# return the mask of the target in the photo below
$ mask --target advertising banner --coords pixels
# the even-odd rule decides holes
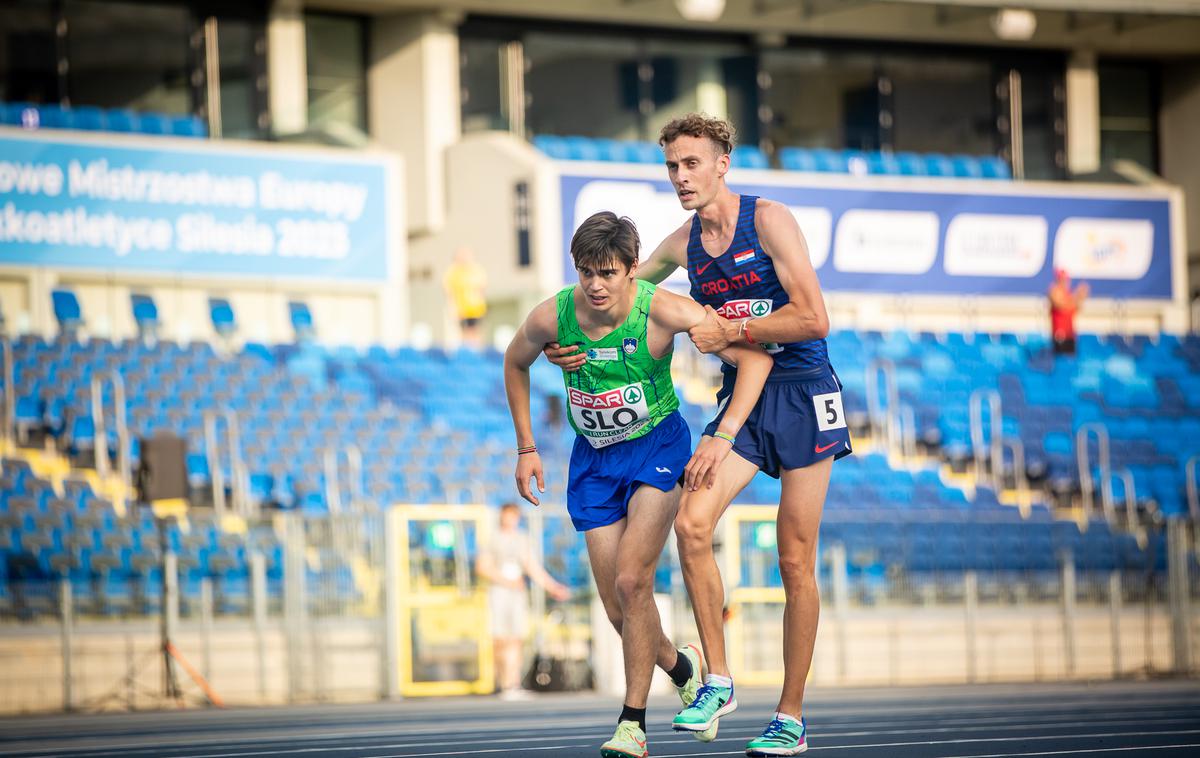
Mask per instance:
[[[1074,277],[1089,282],[1093,296],[1169,300],[1173,296],[1170,199],[1142,190],[1048,189],[1048,185],[1009,183],[991,192],[983,182],[971,182],[968,189],[958,189],[955,182],[915,181],[908,190],[891,181],[862,178],[824,186],[800,175],[769,183],[731,181],[733,191],[760,196],[789,205],[805,236],[812,263],[827,291],[944,295],[1044,295],[1052,280],[1054,268],[1064,268]],[[682,210],[664,171],[662,179],[564,173],[561,180],[565,280],[574,281],[569,251],[570,238],[577,226],[592,213],[606,209],[633,219],[641,232],[644,257],[693,214]],[[672,281],[687,283],[681,272]]]
[[[390,171],[387,158],[366,154],[280,149],[273,146],[223,145],[218,140],[190,146],[176,140],[104,141],[41,133],[26,135],[13,130],[0,134],[0,263],[154,273],[285,276],[372,282],[388,279]]]

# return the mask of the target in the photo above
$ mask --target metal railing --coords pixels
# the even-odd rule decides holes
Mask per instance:
[[[366,503],[363,494],[363,467],[361,450],[355,445],[351,444],[342,448],[346,461],[349,501],[346,509],[343,509],[341,479],[338,450],[331,448],[325,448],[323,459],[325,476],[326,502],[331,513],[337,514],[347,510],[353,512],[362,509]]]
[[[1028,517],[1031,510],[1031,496],[1025,462],[1025,447],[1023,441],[1015,436],[1001,439],[1002,448],[1009,448],[1012,453],[1013,479],[1014,487],[1018,494],[1018,507],[1023,517]]]
[[[888,359],[877,359],[870,362],[866,371],[866,389],[869,418],[873,437],[877,439],[887,438],[890,445],[894,427],[889,420],[899,405],[894,363]],[[881,401],[879,379],[881,372],[884,380],[883,387],[887,402]]]
[[[975,472],[977,479],[997,485],[1001,483],[1003,459],[1003,428],[1001,412],[1001,397],[995,389],[978,389],[972,392],[969,401],[970,432],[975,464]],[[985,441],[983,414],[983,403],[986,398],[989,407],[988,434]]]
[[[93,450],[96,473],[102,477],[107,477],[110,473],[109,449],[103,391],[104,382],[106,376],[113,389],[113,408],[117,434],[118,474],[127,495],[132,484],[130,441],[127,422],[127,407],[123,377],[114,369],[106,374],[94,374],[91,381],[91,394],[94,443]]]
[[[219,515],[224,516],[231,510],[238,515],[250,516],[251,506],[248,495],[249,483],[248,469],[242,456],[240,441],[240,426],[237,414],[229,410],[219,412],[209,411],[204,414],[206,457],[209,470],[214,508]],[[218,423],[222,418],[225,422],[225,438],[230,465],[232,503],[227,504],[225,474],[222,464]]]
[[[1099,474],[1101,482],[1105,481],[1111,473],[1111,461],[1108,429],[1101,423],[1092,422],[1080,426],[1076,433],[1076,454],[1085,516],[1091,517],[1095,512],[1095,482],[1092,473],[1088,441],[1090,435],[1095,434],[1098,447],[1098,456]]]
[[[0,347],[4,363],[4,376],[3,399],[4,426],[3,439],[6,444],[11,447],[14,442],[15,428],[15,370],[12,347],[9,338],[0,338]]]

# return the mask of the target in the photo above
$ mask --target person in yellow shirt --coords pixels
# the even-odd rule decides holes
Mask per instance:
[[[487,303],[484,294],[486,287],[486,273],[483,267],[475,262],[470,248],[462,247],[456,251],[454,261],[444,275],[443,286],[455,309],[459,322],[463,342],[476,347],[482,345],[480,323],[487,310]]]

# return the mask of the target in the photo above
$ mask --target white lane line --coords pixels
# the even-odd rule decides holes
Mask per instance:
[[[1163,750],[1173,750],[1189,748],[1200,748],[1200,742],[1190,744],[1184,744],[1157,746],[1100,748],[1076,749],[1068,751],[1051,751],[978,755],[948,756],[944,758],[1016,758],[1021,756],[1072,755],[1084,753],[1094,753],[1140,751]]]
[[[1049,740],[1077,739],[1086,735],[1049,735],[1047,736],[987,738],[976,738],[949,740],[898,742],[843,745],[821,745],[810,747],[809,750],[860,750],[870,748],[887,748],[979,743],[1047,741]],[[1109,737],[1157,736],[1192,734],[1200,734],[1200,730],[1174,730],[1157,732],[1128,732],[1098,733],[1085,736],[1090,739]],[[719,753],[710,753],[658,754],[658,758],[689,758],[693,756],[720,755],[744,755],[744,750]],[[1082,752],[1083,748],[1065,751],[1052,751],[1044,753],[1030,753],[998,754],[999,756],[1016,755],[1067,754],[1074,752]],[[986,758],[983,756],[962,756],[958,758]]]
[[[996,725],[964,721],[964,726],[917,729],[844,731],[840,732],[820,730],[814,734],[819,739],[889,735],[969,732],[982,731],[1042,730],[1063,727],[1086,728],[1094,724],[1102,724],[1106,726],[1188,724],[1197,723],[1198,718],[1174,718],[1090,721],[1077,719],[1038,723],[1031,722],[1019,724],[1001,723]],[[296,753],[335,749],[328,747],[287,748],[296,742],[340,740],[340,748],[358,750],[431,747],[460,744],[463,740],[382,744],[345,744],[346,740],[376,739],[380,737],[403,738],[393,732],[376,735],[323,735],[299,737],[291,740],[279,739],[262,741],[256,746],[263,749],[194,755],[189,758],[226,758],[249,757],[273,754],[281,751]],[[651,742],[655,744],[688,743],[691,739],[669,732],[656,730],[651,733]],[[565,734],[537,737],[490,738],[488,743],[533,742],[561,739]],[[134,750],[117,751],[89,751],[86,755],[90,758],[114,755],[132,755]],[[165,746],[139,746],[141,752],[149,751],[159,755]],[[731,742],[746,739],[745,737],[720,737],[715,742]],[[277,749],[265,750],[270,744],[279,745]],[[45,756],[32,756],[29,758],[53,758],[52,754]],[[172,745],[165,748],[179,750],[181,745]],[[235,745],[234,749],[255,747]],[[602,739],[605,734],[596,734],[596,739]],[[572,724],[577,728],[591,725]],[[1089,736],[1085,735],[1058,735],[1059,736]],[[732,723],[726,729],[736,728]],[[232,744],[225,740],[224,745]],[[955,721],[944,721],[951,724]]]
[[[509,752],[512,748],[481,749],[472,748],[465,751],[461,749],[453,751],[443,752],[409,753],[363,756],[358,758],[413,758],[433,756],[458,755],[472,755],[484,753]],[[539,750],[557,750],[571,748],[582,748],[595,747],[589,744],[570,744],[566,745],[542,746],[524,749],[528,751]]]

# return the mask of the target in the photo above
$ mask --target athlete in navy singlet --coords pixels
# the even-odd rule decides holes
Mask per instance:
[[[693,298],[710,309],[709,319],[689,332],[700,351],[710,354],[736,343],[762,344],[776,361],[757,406],[732,443],[732,452],[722,463],[713,482],[685,493],[675,525],[683,571],[710,674],[695,702],[676,716],[673,727],[706,736],[714,733],[717,719],[738,707],[726,656],[723,624],[724,590],[712,547],[714,529],[727,506],[760,470],[783,482],[777,518],[777,546],[786,599],[784,665],[785,679],[778,706],[763,734],[746,744],[748,755],[795,755],[808,749],[802,711],[804,687],[813,655],[819,607],[815,570],[817,534],[833,461],[851,452],[839,382],[829,362],[825,340],[830,325],[819,285],[798,223],[785,205],[761,198],[733,193],[725,184],[733,142],[733,127],[721,120],[693,114],[668,123],[660,135],[670,179],[683,207],[696,213],[660,245],[639,269],[638,276],[659,283],[678,267],[687,267]],[[572,349],[549,345],[546,356],[566,370],[573,370],[586,360]],[[705,435],[715,434],[737,369],[725,365],[716,418],[706,428]]]

